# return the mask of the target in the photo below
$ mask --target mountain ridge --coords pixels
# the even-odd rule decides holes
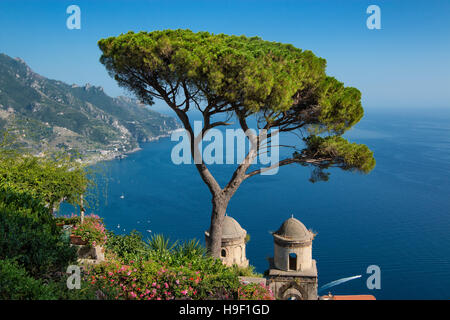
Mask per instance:
[[[122,96],[114,98],[107,95],[101,87],[88,84],[81,86],[74,84],[70,85],[58,80],[49,79],[34,72],[22,58],[12,58],[0,52],[0,131],[10,131],[15,137],[17,145],[30,150],[34,153],[39,153],[49,149],[62,149],[73,152],[77,152],[85,159],[96,161],[104,159],[110,159],[138,149],[140,143],[157,139],[180,127],[175,118],[158,113],[141,104],[137,100]]]

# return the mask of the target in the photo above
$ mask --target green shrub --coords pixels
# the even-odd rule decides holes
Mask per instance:
[[[47,224],[52,225],[52,216],[44,205],[42,200],[34,191],[21,188],[9,183],[6,183],[0,186],[0,206],[9,210],[17,212],[43,224]]]
[[[15,192],[3,188],[3,197],[0,202],[0,259],[9,259],[14,258],[32,277],[46,277],[57,271],[65,271],[65,269],[71,262],[76,261],[76,253],[75,248],[70,247],[68,242],[61,241],[60,229],[58,230],[48,211],[45,207],[30,200],[28,194]]]
[[[240,267],[236,265],[234,265],[230,268],[232,268],[234,273],[239,276],[254,277],[263,277],[263,275],[259,273],[258,273],[254,270],[254,266],[251,265],[247,267]]]
[[[52,281],[47,281],[47,283],[40,279],[36,279],[30,276],[25,269],[12,259],[0,260],[0,300],[88,300],[92,300],[105,298],[104,294],[100,294],[96,288],[86,281],[82,282],[80,289],[68,289],[67,282],[68,274],[62,276]]]
[[[113,253],[119,258],[126,263],[129,263],[130,260],[144,260],[150,258],[150,250],[148,245],[142,238],[141,234],[134,229],[130,234],[124,235],[116,235],[111,231],[107,231],[107,235],[108,239],[107,243],[105,247],[109,253]]]
[[[40,280],[35,279],[30,276],[24,268],[20,266],[16,261],[8,259],[9,260],[0,260],[0,300],[45,300],[56,299],[53,285],[46,285]]]
[[[195,265],[198,261],[203,259],[206,257],[207,249],[201,245],[197,239],[191,239],[193,240],[183,242],[182,244],[175,246],[173,254],[175,260],[178,264],[182,264],[186,265],[186,264],[190,263]]]

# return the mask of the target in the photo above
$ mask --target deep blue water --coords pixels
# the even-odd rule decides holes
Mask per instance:
[[[270,232],[276,230],[284,220],[293,215],[318,234],[313,243],[313,256],[317,261],[320,286],[337,279],[357,275],[362,277],[329,289],[335,294],[373,294],[379,299],[441,299],[450,297],[450,110],[424,109],[418,110],[368,110],[363,120],[346,135],[350,140],[366,144],[375,152],[377,167],[367,176],[332,169],[330,182],[308,183],[310,169],[295,165],[283,167],[275,176],[256,176],[244,182],[229,204],[228,213],[239,221],[252,237],[247,247],[247,257],[260,273],[268,267],[266,258],[273,255],[273,241]],[[209,226],[211,205],[209,192],[193,165],[173,165],[170,158],[171,149],[177,143],[165,139],[144,145],[143,150],[124,159],[102,163],[108,180],[107,199],[102,196],[95,212],[102,216],[109,228],[121,233],[136,229],[145,235],[163,233],[173,239],[199,239],[204,243],[204,232]],[[368,290],[366,268],[373,264],[381,267],[381,290]],[[213,170],[222,186],[232,172],[230,166],[215,166]]]

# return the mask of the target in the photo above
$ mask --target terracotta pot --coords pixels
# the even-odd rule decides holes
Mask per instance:
[[[71,243],[75,245],[85,245],[89,242],[86,241],[83,241],[81,237],[81,236],[76,235],[72,234],[70,236]]]

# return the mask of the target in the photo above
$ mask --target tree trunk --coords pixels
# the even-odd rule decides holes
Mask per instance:
[[[80,200],[80,223],[82,224],[84,223],[85,211],[84,204],[84,200],[83,195],[81,195]]]
[[[223,197],[219,196],[213,196],[212,204],[213,204],[212,212],[211,217],[211,221],[209,235],[209,240],[208,248],[209,254],[213,257],[218,258],[220,257],[221,247],[222,229],[222,225],[228,204],[229,200]]]
[[[240,164],[233,174],[231,180],[223,190],[218,191],[214,189],[210,188],[213,198],[212,202],[213,206],[210,229],[210,242],[208,248],[210,255],[219,259],[221,251],[222,229],[222,224],[227,208],[229,202],[231,198],[245,179],[246,171],[255,157],[256,155],[256,149],[252,149],[248,154],[244,162]]]
[[[53,217],[55,216],[55,205],[52,203],[50,203],[48,207],[50,215]]]
[[[207,244],[207,250],[211,257],[219,258],[221,251],[222,229],[222,224],[229,201],[240,185],[245,178],[245,173],[256,155],[259,145],[257,136],[248,136],[252,144],[252,149],[248,154],[244,162],[238,166],[226,188],[223,191],[220,186],[202,159],[199,144],[207,130],[215,127],[210,123],[210,119],[211,114],[202,112],[204,120],[204,127],[200,133],[196,136],[190,123],[186,111],[180,110],[176,104],[167,96],[161,88],[159,92],[166,102],[175,112],[189,134],[191,151],[191,155],[194,159],[196,167],[202,179],[208,187],[212,195],[212,203],[213,207],[211,217],[211,221],[209,233],[209,240]],[[240,115],[239,120],[242,128],[245,132],[248,128],[245,118]],[[188,96],[186,100],[188,104]]]

